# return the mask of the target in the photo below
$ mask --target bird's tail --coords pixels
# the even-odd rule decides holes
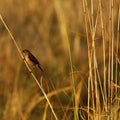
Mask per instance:
[[[44,73],[44,71],[41,67],[39,63],[38,65],[39,69]]]

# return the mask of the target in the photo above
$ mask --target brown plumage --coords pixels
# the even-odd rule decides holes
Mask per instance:
[[[39,62],[36,58],[29,50],[26,49],[22,51],[22,53],[24,57],[24,58],[28,64],[28,65],[35,66],[37,65],[42,72],[44,72],[42,68],[41,67]]]

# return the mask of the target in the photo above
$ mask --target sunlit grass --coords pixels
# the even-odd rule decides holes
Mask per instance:
[[[90,1],[84,0],[72,1],[74,0],[68,1],[55,0],[49,1],[32,1],[31,5],[27,0],[24,1],[25,5],[21,7],[21,2],[10,4],[8,0],[7,0],[0,3],[1,13],[9,28],[8,30],[3,21],[0,24],[0,30],[1,36],[0,45],[0,51],[2,51],[0,55],[0,65],[2,69],[0,69],[0,80],[1,84],[0,93],[0,119],[8,120],[6,119],[14,120],[18,119],[25,120],[52,120],[56,119],[61,120],[79,120],[83,119],[94,120],[107,120],[111,119],[116,120],[120,119],[119,113],[120,109],[120,61],[119,55],[120,45],[119,37],[120,33],[120,9],[118,5],[119,1],[110,0],[109,2],[105,3],[101,0]],[[25,67],[22,59],[21,50],[26,48],[29,49],[38,57],[38,59],[45,70],[46,76],[41,83],[41,74],[36,70],[34,70],[31,77],[29,66]]]

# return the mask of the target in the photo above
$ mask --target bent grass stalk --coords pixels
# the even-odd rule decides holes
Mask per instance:
[[[26,61],[24,60],[25,63],[29,71],[36,82],[41,91],[46,99],[49,105],[54,116],[56,120],[58,120],[57,116],[56,115],[50,102],[44,90],[40,84],[39,83],[36,77],[32,72]],[[0,18],[2,22],[9,34],[12,39],[12,40],[18,51],[22,58],[23,60],[24,58],[19,47],[18,46],[16,41],[12,34],[7,25],[3,19],[0,13]],[[42,76],[41,79],[42,81]]]

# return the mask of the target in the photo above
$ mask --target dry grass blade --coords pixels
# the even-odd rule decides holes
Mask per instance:
[[[42,92],[48,103],[54,116],[56,120],[58,120],[57,116],[56,115],[50,102],[44,90],[38,81],[36,77],[32,72],[26,61],[24,60],[25,63],[29,71],[36,82]],[[11,37],[13,42],[17,49],[23,60],[23,58],[24,58],[18,45],[17,44],[15,39],[9,29],[2,17],[0,14],[0,18],[2,22],[7,30]],[[42,82],[42,78],[41,76],[41,80]]]

